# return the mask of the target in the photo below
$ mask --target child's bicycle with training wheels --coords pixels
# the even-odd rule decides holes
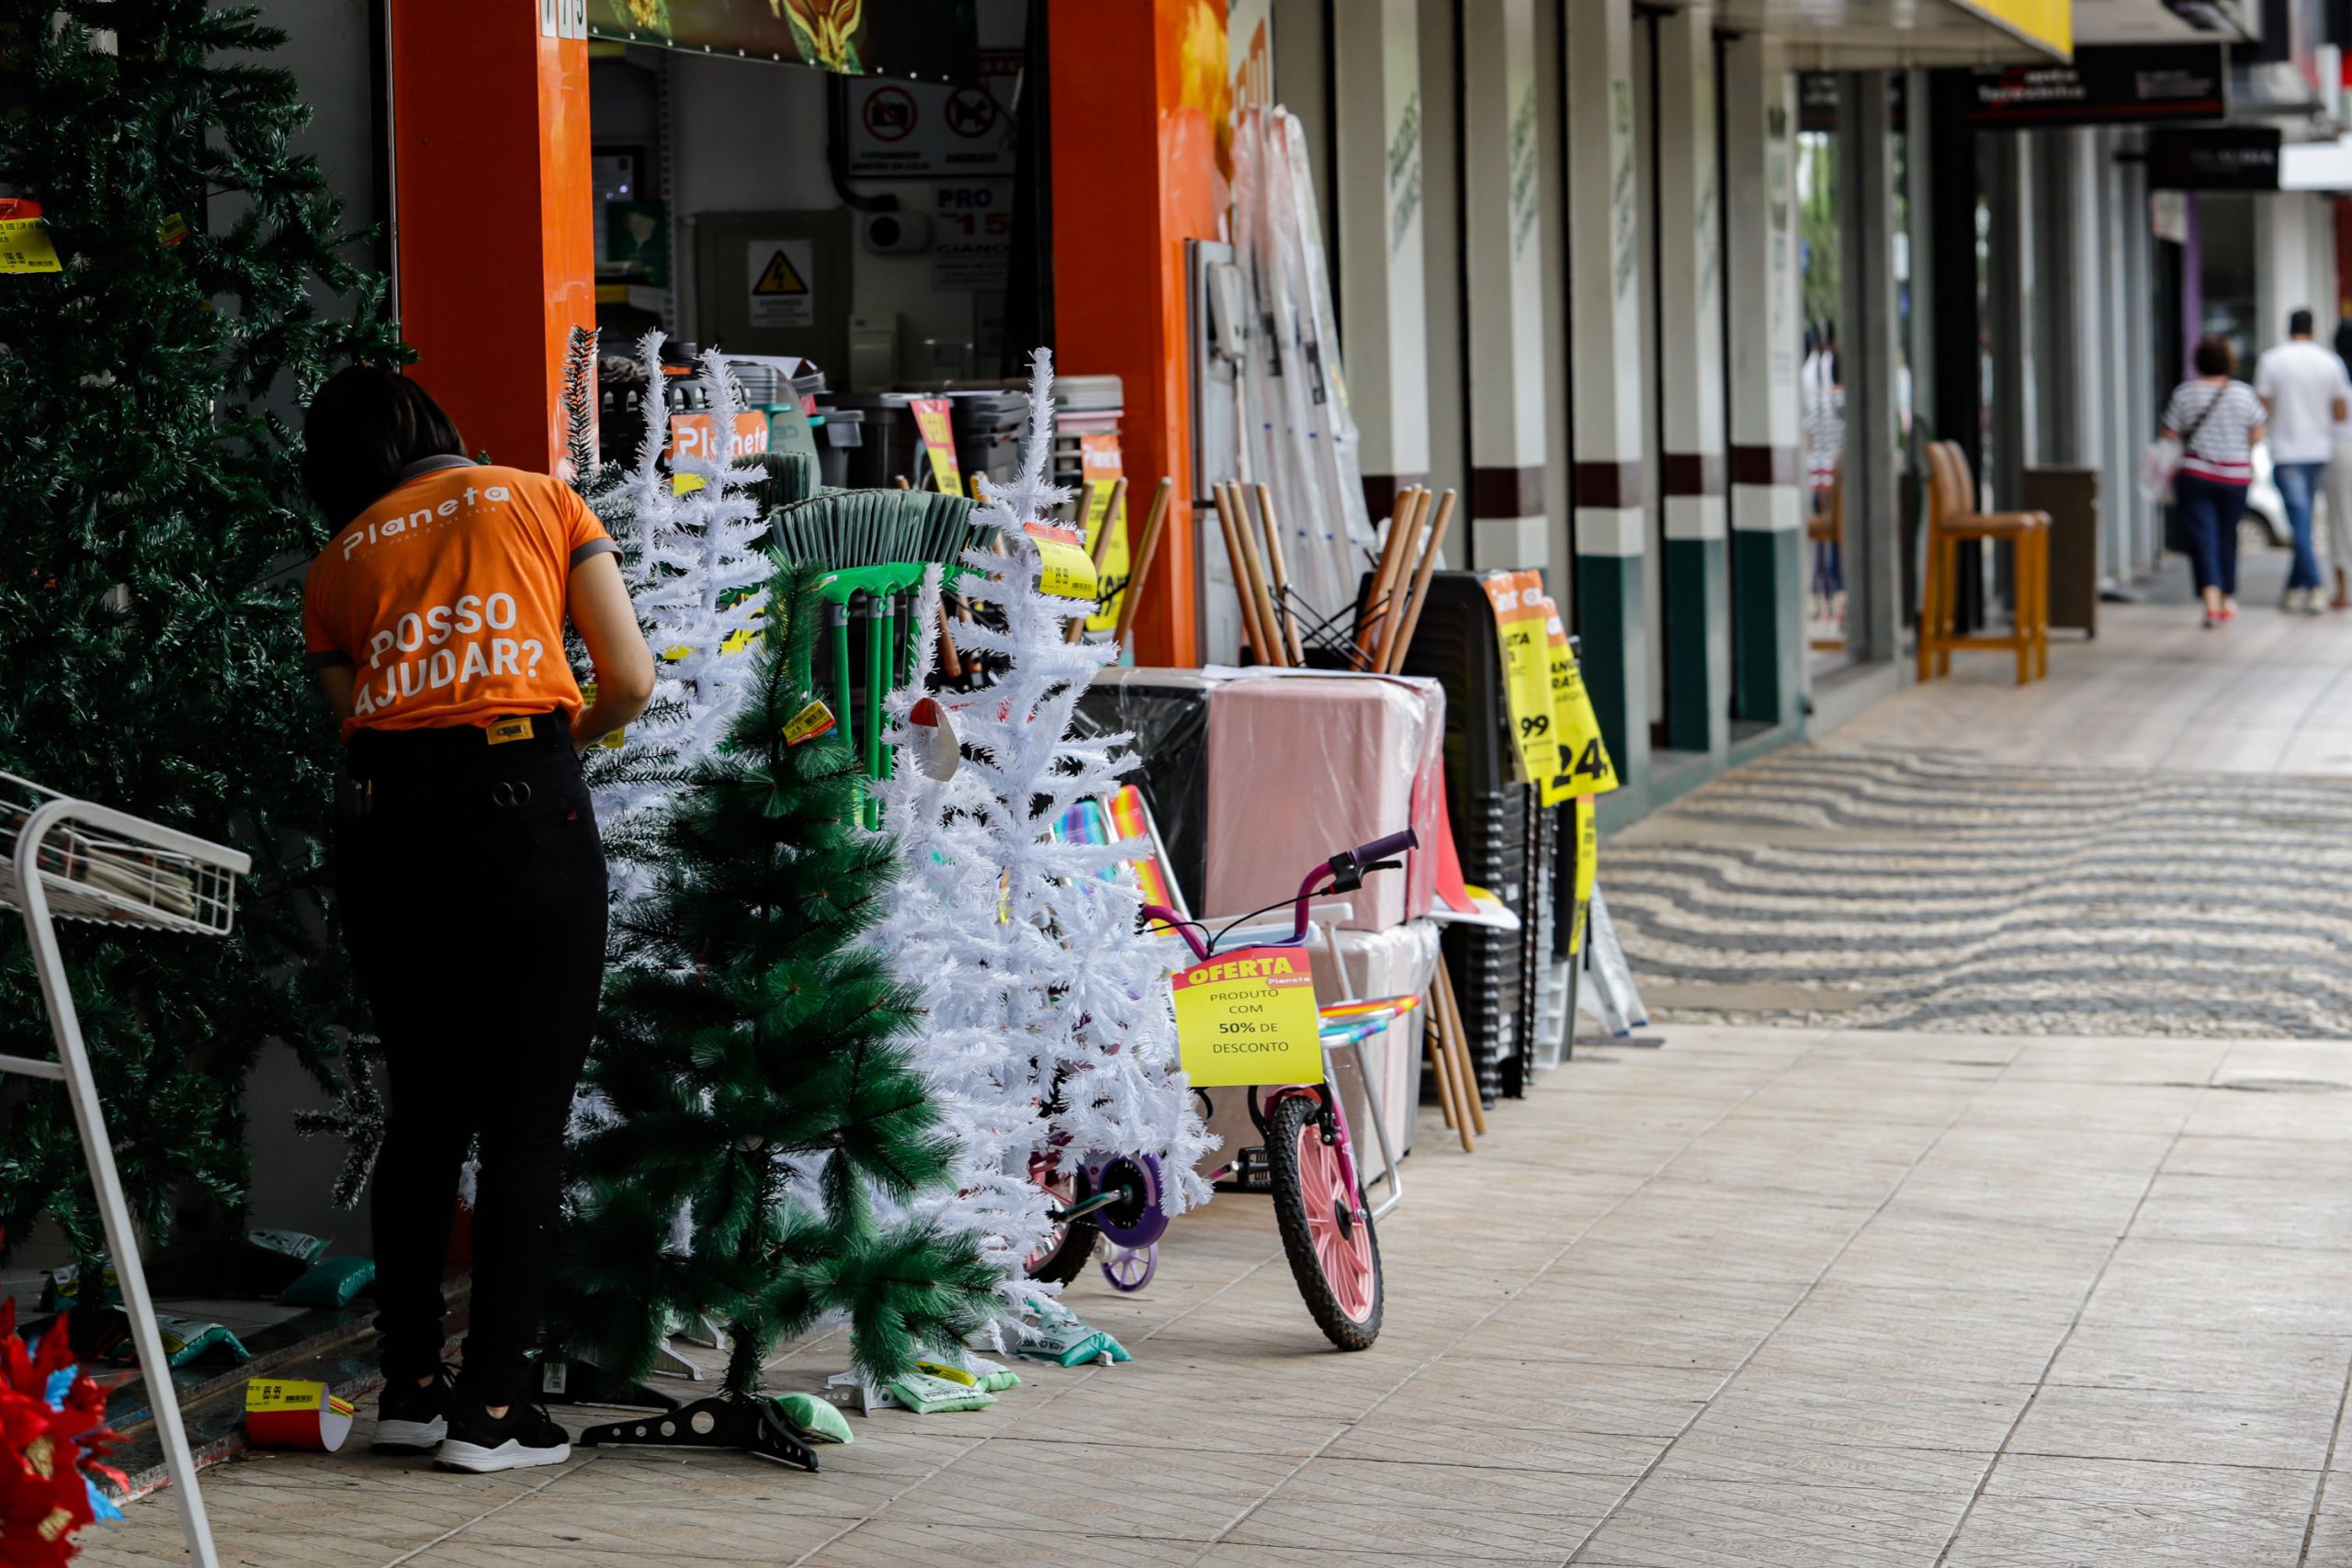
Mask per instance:
[[[1335,1347],[1351,1350],[1368,1348],[1379,1335],[1383,1307],[1382,1274],[1374,1221],[1401,1197],[1396,1163],[1370,1073],[1358,1062],[1392,1192],[1378,1211],[1368,1203],[1355,1160],[1344,1106],[1332,1070],[1332,1050],[1362,1042],[1418,1004],[1417,997],[1398,997],[1342,1003],[1318,1010],[1322,1081],[1250,1088],[1250,1118],[1266,1142],[1242,1151],[1210,1179],[1271,1194],[1289,1265],[1311,1314]],[[1401,863],[1382,858],[1418,847],[1418,836],[1410,829],[1333,855],[1306,874],[1295,898],[1293,930],[1287,938],[1250,937],[1252,947],[1304,947],[1308,940],[1310,901],[1320,896],[1353,892],[1370,872],[1396,869]],[[1179,934],[1201,963],[1214,958],[1227,936],[1278,904],[1232,922],[1215,934],[1160,905],[1143,905],[1145,919]]]

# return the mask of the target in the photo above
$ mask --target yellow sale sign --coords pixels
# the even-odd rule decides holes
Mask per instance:
[[[1541,802],[1547,808],[1572,795],[1591,795],[1614,790],[1620,784],[1602,740],[1599,723],[1556,606],[1545,599],[1552,735],[1557,749],[1557,763],[1544,773]]]
[[[1310,960],[1304,948],[1255,947],[1216,956],[1175,974],[1172,983],[1181,1060],[1193,1084],[1198,1087],[1319,1083],[1324,1076]]]
[[[1544,629],[1548,604],[1538,572],[1528,570],[1487,576],[1482,584],[1494,610],[1502,660],[1508,711],[1521,778],[1538,784],[1552,775],[1554,719]]]
[[[1114,516],[1111,497],[1123,470],[1123,457],[1116,432],[1087,433],[1080,436],[1082,479],[1094,487],[1085,526],[1085,543],[1091,553],[1098,547],[1103,528],[1110,529],[1110,544],[1102,547],[1101,595],[1097,609],[1088,619],[1089,629],[1106,630],[1115,627],[1118,585],[1123,585],[1130,569],[1125,499],[1121,499]]]
[[[949,400],[944,398],[915,399],[909,405],[917,423],[919,434],[931,460],[939,492],[960,496],[965,493],[953,436]]]

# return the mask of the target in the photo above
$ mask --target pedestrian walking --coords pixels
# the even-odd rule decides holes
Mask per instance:
[[[2234,378],[2235,356],[2226,338],[2209,334],[2197,344],[2193,360],[2196,375],[2175,389],[2162,417],[2163,436],[2179,446],[2181,454],[2172,478],[2174,504],[2209,630],[2234,618],[2238,528],[2252,479],[2252,447],[2264,437],[2265,407],[2252,388]]]
[[[578,752],[638,715],[651,692],[655,671],[605,529],[572,489],[547,476],[469,462],[457,427],[419,384],[390,370],[355,367],[326,381],[307,411],[304,486],[335,531],[307,573],[303,615],[309,661],[340,725],[345,757],[333,844],[339,913],[358,982],[373,1014],[390,1080],[390,1121],[372,1181],[382,1390],[377,1450],[432,1454],[446,1467],[486,1472],[562,1461],[569,1436],[532,1403],[528,1373],[559,1213],[564,1132],[594,1026],[606,942],[607,869]],[[455,1383],[443,1370],[443,1278],[461,1167],[479,1144],[470,1328]],[[597,682],[586,702],[565,655],[566,622],[580,632]]]
[[[2312,546],[2312,517],[2314,491],[2324,479],[2335,449],[2335,428],[2352,410],[2345,391],[2346,370],[2339,357],[2312,341],[2312,312],[2299,308],[2289,315],[2289,340],[2263,353],[2256,365],[2253,386],[2266,410],[2274,479],[2287,513],[2295,552],[2281,608],[2302,614],[2319,614],[2321,577]]]
[[[2337,611],[2352,609],[2352,417],[2337,421],[2325,490],[2332,564],[2336,585],[2330,607]],[[2346,376],[2338,393],[2352,403],[2352,312],[2339,321],[2334,342],[2335,356]]]

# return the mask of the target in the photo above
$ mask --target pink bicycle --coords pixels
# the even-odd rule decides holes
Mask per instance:
[[[1265,1140],[1261,1146],[1244,1149],[1211,1179],[1271,1195],[1292,1273],[1312,1316],[1335,1347],[1351,1350],[1368,1348],[1379,1335],[1384,1286],[1374,1221],[1401,1197],[1395,1157],[1370,1077],[1356,1064],[1370,1101],[1391,1192],[1378,1211],[1369,1205],[1354,1158],[1346,1113],[1332,1074],[1332,1049],[1359,1043],[1415,1006],[1418,998],[1399,997],[1341,1003],[1318,1010],[1324,1070],[1322,1082],[1254,1087],[1249,1089],[1250,1118]],[[1353,892],[1372,872],[1396,869],[1401,863],[1382,858],[1418,847],[1417,836],[1409,829],[1332,856],[1306,874],[1295,899],[1293,932],[1285,939],[1250,938],[1250,946],[1304,946],[1308,939],[1310,900],[1321,896]],[[1182,936],[1200,962],[1214,957],[1226,936],[1280,904],[1234,921],[1214,935],[1163,906],[1145,904],[1144,918]]]

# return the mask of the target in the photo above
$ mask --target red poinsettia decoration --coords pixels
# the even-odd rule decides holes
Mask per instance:
[[[16,1331],[15,1303],[0,1298],[0,1568],[51,1568],[66,1563],[76,1551],[72,1537],[95,1517],[85,1472],[124,1486],[121,1473],[101,1462],[117,1437],[105,1424],[106,1393],[89,1377],[73,1371],[74,1360],[62,1317],[43,1336],[38,1351],[29,1350]],[[54,1407],[50,1399],[62,1372],[70,1375]]]

